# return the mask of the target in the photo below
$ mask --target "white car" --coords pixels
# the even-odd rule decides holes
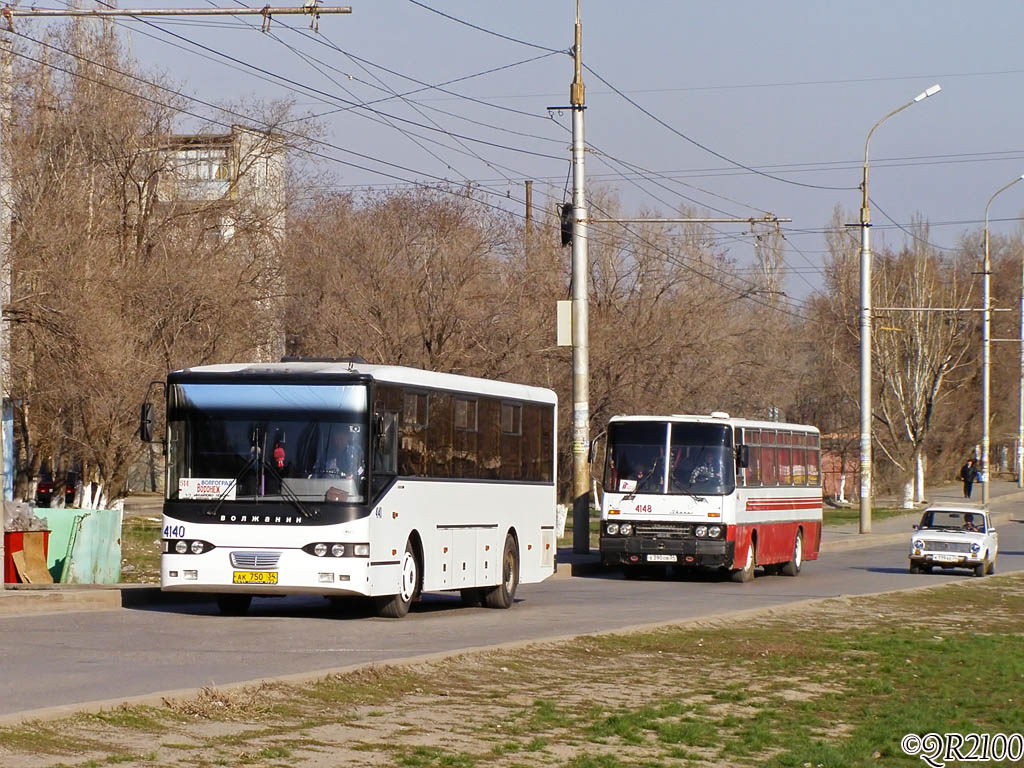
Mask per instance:
[[[968,505],[944,505],[927,508],[924,512],[920,525],[914,526],[915,530],[911,543],[909,573],[930,572],[933,567],[950,568],[970,568],[978,577],[994,573],[998,550],[998,537],[987,509]]]

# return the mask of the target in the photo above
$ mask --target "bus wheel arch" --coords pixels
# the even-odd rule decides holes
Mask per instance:
[[[500,562],[500,579],[498,585],[486,589],[484,593],[484,602],[487,607],[494,608],[509,608],[513,604],[516,591],[519,583],[521,566],[520,559],[519,541],[514,528],[510,528],[506,535]]]
[[[418,599],[421,592],[423,567],[422,562],[422,547],[417,533],[413,531],[408,538],[403,554],[400,560],[400,590],[397,594],[380,596],[375,599],[378,615],[389,618],[402,618],[407,614],[413,602]]]
[[[731,573],[731,577],[734,582],[741,583],[746,583],[752,581],[754,577],[754,570],[756,566],[756,547],[757,537],[756,530],[751,532],[744,566],[738,569],[733,569]]]
[[[780,571],[783,575],[794,577],[798,575],[802,569],[803,557],[803,529],[802,526],[797,529],[793,547],[792,556],[790,560],[782,564]]]

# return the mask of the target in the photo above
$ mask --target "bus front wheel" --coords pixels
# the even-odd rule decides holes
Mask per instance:
[[[401,579],[399,594],[384,596],[376,598],[377,612],[379,616],[390,618],[402,618],[408,613],[409,609],[419,590],[420,578],[420,566],[411,539],[407,544],[401,562]]]
[[[484,595],[484,601],[487,607],[494,608],[509,608],[513,603],[519,580],[519,555],[517,543],[512,533],[507,533],[501,562],[502,570],[502,581],[496,586],[487,589]]]
[[[748,547],[746,560],[744,566],[731,572],[731,577],[734,582],[741,583],[746,583],[752,581],[754,577],[754,571],[756,563],[756,540],[752,537]]]

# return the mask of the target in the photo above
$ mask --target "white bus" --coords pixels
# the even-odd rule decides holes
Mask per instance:
[[[245,613],[254,595],[309,594],[374,597],[380,615],[401,618],[422,591],[459,590],[467,603],[509,608],[519,582],[539,582],[555,569],[556,394],[548,389],[358,361],[213,365],[172,372],[166,380],[166,496],[163,511],[162,590],[214,593],[223,613]],[[141,437],[152,441],[152,404],[143,403]]]
[[[603,565],[625,567],[627,576],[641,573],[646,568],[668,564],[728,569],[734,581],[751,581],[756,566],[794,576],[800,572],[803,561],[817,559],[820,544],[822,513],[819,431],[811,426],[730,418],[727,413],[715,412],[709,415],[618,416],[609,420],[601,502],[600,551]]]

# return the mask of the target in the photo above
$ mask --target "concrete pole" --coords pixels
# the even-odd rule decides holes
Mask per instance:
[[[1024,258],[1022,258],[1021,273],[1020,320],[1020,342],[1019,411],[1018,432],[1016,452],[1016,472],[1018,488],[1024,488]]]
[[[981,450],[981,467],[985,477],[982,486],[982,504],[989,504],[991,474],[989,470],[990,435],[990,418],[991,404],[990,400],[991,380],[991,269],[989,239],[989,209],[995,197],[1024,178],[1019,176],[992,194],[985,207],[984,226],[983,287],[983,393],[983,426]],[[1021,452],[1018,444],[1018,458]]]
[[[573,552],[581,554],[590,552],[589,520],[590,516],[590,477],[588,461],[589,441],[589,359],[588,294],[589,272],[587,242],[587,213],[584,189],[584,126],[585,92],[582,75],[580,0],[577,0],[574,53],[575,75],[570,91],[570,102],[572,110],[573,233],[572,248],[572,338],[573,362]]]
[[[869,166],[869,144],[874,131],[887,119],[918,102],[939,92],[942,88],[935,84],[911,100],[885,115],[875,123],[869,132],[865,141],[862,186],[862,203],[860,215],[861,242],[860,261],[860,347],[861,357],[860,380],[860,500],[859,533],[870,533],[872,520],[872,446],[871,420],[872,416],[871,365],[871,256],[869,240],[870,217],[868,188]]]
[[[12,176],[10,168],[11,155],[8,140],[11,134],[10,127],[13,91],[13,60],[11,39],[5,31],[0,31],[0,564],[5,558],[3,535],[5,528],[6,476],[6,465],[7,443],[3,418],[9,379],[9,324],[3,316],[10,301],[12,272],[11,268]],[[4,578],[0,575],[0,591],[3,587]]]

